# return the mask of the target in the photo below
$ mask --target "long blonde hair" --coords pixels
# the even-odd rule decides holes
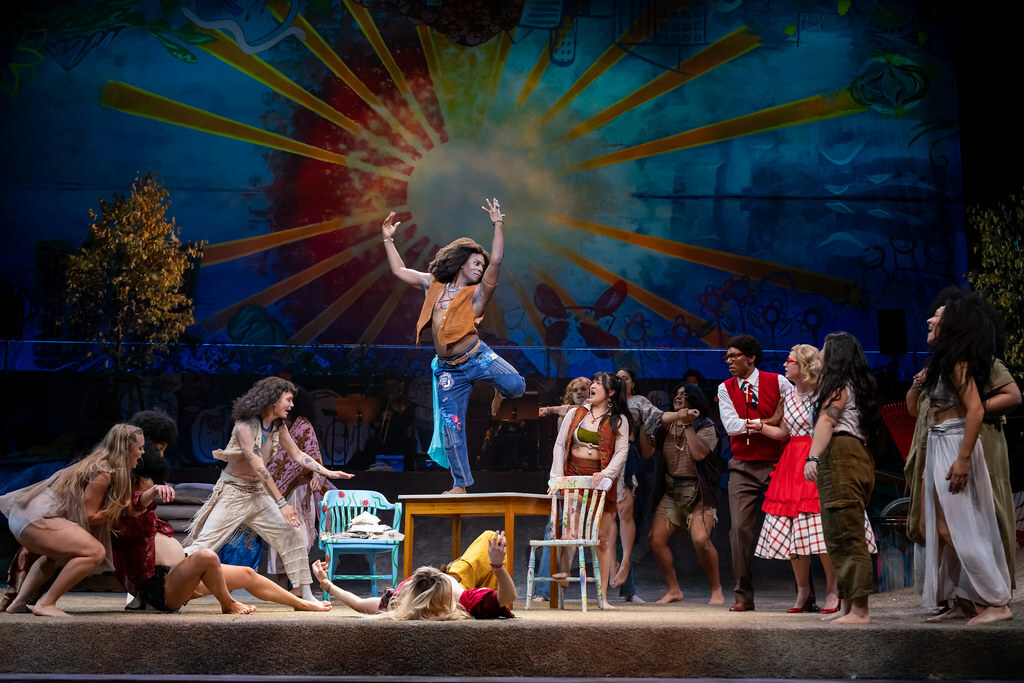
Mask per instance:
[[[405,584],[391,598],[388,611],[384,616],[400,620],[433,620],[442,621],[472,618],[459,603],[454,594],[453,580],[436,568],[425,566],[416,570]]]
[[[101,472],[109,472],[111,478],[100,511],[104,516],[104,524],[108,525],[116,521],[131,504],[132,494],[132,471],[130,453],[135,438],[144,439],[143,431],[137,426],[126,424],[116,424],[108,432],[101,443],[82,459],[70,465],[63,476],[52,486],[59,499],[64,495],[81,496],[89,482]]]

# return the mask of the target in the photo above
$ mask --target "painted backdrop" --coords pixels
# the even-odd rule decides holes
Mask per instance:
[[[912,350],[924,344],[916,330],[933,295],[966,271],[956,104],[948,20],[927,3],[904,0],[520,0],[117,0],[61,2],[20,2],[5,21],[1,78],[4,249],[0,251],[5,288],[25,296],[25,337],[45,338],[54,256],[83,242],[90,207],[152,169],[168,187],[183,239],[208,242],[195,288],[199,338],[217,343],[408,345],[423,295],[390,276],[380,241],[379,223],[392,210],[402,222],[395,241],[408,266],[423,270],[440,245],[465,234],[490,247],[490,224],[480,207],[485,197],[498,197],[506,214],[507,251],[499,287],[483,327],[496,345],[593,349],[571,358],[601,358],[606,348],[719,347],[732,333],[752,332],[771,348],[819,342],[827,331],[845,328],[878,349],[877,309],[905,310]],[[586,373],[584,360],[556,360],[559,376]]]

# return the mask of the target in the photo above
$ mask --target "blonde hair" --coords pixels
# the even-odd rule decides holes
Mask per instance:
[[[82,459],[70,465],[63,476],[53,485],[54,492],[59,498],[67,494],[81,496],[89,482],[102,472],[109,472],[111,479],[103,500],[100,511],[104,516],[104,524],[109,525],[116,521],[131,504],[132,494],[132,469],[130,452],[135,439],[144,440],[143,431],[137,426],[126,424],[116,424],[108,432],[101,443]]]
[[[436,568],[425,566],[416,570],[408,580],[391,598],[386,616],[393,619],[404,620],[434,620],[438,621],[457,620],[471,618],[455,597],[453,580]]]
[[[801,380],[806,386],[812,390],[816,388],[822,371],[822,366],[819,351],[816,347],[808,344],[799,344],[792,347],[791,351],[798,362],[798,366]]]
[[[580,376],[570,381],[566,388],[562,398],[562,405],[576,405],[573,395],[577,387],[584,383],[588,385],[592,382],[589,378]]]

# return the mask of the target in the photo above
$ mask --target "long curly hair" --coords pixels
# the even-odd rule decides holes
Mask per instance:
[[[454,580],[436,568],[424,566],[416,570],[407,582],[390,598],[388,610],[383,616],[399,620],[430,620],[443,621],[467,619],[471,617],[459,603],[454,592]]]
[[[442,283],[450,283],[469,257],[473,254],[481,254],[484,259],[484,270],[488,267],[490,260],[490,255],[480,244],[468,237],[464,237],[455,240],[438,251],[435,257],[428,266],[428,272],[438,281]]]
[[[569,382],[562,397],[562,404],[572,406],[576,405],[574,398],[574,394],[577,388],[585,383],[589,389],[589,387],[591,380],[582,376],[574,379]]]
[[[290,392],[294,395],[296,391],[295,385],[289,381],[278,377],[266,377],[256,382],[252,388],[234,402],[232,410],[232,418],[236,421],[249,421],[260,417],[265,410],[277,402],[283,393]],[[275,419],[273,428],[280,427],[281,419]]]
[[[923,386],[925,393],[931,393],[943,379],[955,391],[959,392],[962,387],[956,382],[957,366],[961,363],[967,363],[967,375],[974,379],[979,396],[983,398],[988,390],[989,377],[996,352],[998,335],[995,324],[987,309],[985,301],[975,292],[962,292],[960,296],[947,300],[931,345],[933,354],[928,364],[928,369]]]
[[[797,361],[801,380],[812,390],[816,388],[822,371],[822,364],[819,351],[816,347],[808,344],[797,344],[791,348],[791,352]]]
[[[866,440],[868,451],[876,451],[885,438],[881,418],[880,401],[876,382],[868,367],[866,358],[859,341],[852,335],[843,331],[827,334],[824,344],[823,368],[814,405],[814,422],[816,422],[822,410],[837,400],[844,388],[852,392],[858,413],[858,424]]]
[[[101,443],[84,457],[68,467],[65,474],[51,487],[58,498],[69,496],[81,496],[85,488],[100,472],[109,471],[111,479],[100,509],[104,517],[104,524],[109,525],[118,519],[132,503],[132,483],[131,450],[136,441],[144,443],[144,435],[139,427],[127,424],[116,424],[107,433]]]
[[[947,306],[950,302],[957,300],[970,294],[977,298],[977,303],[985,314],[992,322],[995,332],[995,358],[1004,358],[1007,346],[1007,334],[1005,320],[1001,312],[984,297],[971,291],[955,286],[949,286],[940,292],[932,304],[929,311],[932,315],[940,306]]]
[[[609,396],[608,409],[601,422],[608,421],[613,431],[618,432],[621,418],[626,417],[629,432],[633,431],[633,418],[626,401],[622,379],[610,372],[598,372],[593,375],[591,382],[600,384]]]

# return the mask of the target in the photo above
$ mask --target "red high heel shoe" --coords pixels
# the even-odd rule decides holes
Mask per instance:
[[[812,591],[802,606],[787,609],[787,613],[795,614],[796,613],[813,613],[824,612],[816,603],[815,596]]]

